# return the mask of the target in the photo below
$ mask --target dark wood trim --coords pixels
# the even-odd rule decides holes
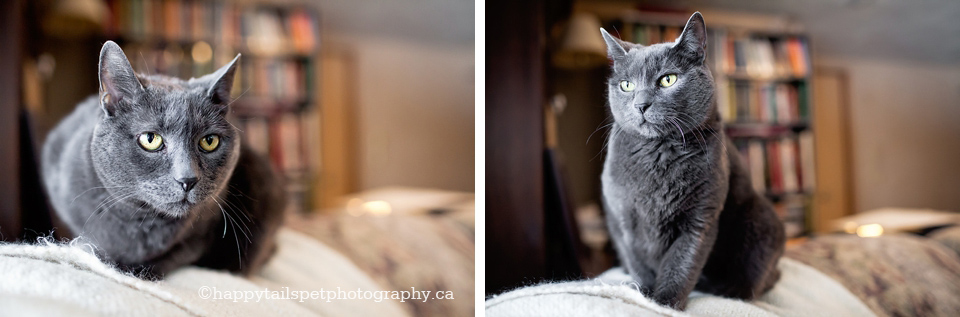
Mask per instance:
[[[21,54],[23,43],[22,33],[23,15],[23,0],[11,0],[9,1],[0,1],[0,71],[0,96],[0,236],[0,240],[11,241],[18,239],[22,231],[20,203],[20,192],[19,153],[20,147],[19,122],[21,105],[20,90]]]
[[[544,5],[542,0],[524,1],[496,0],[486,3],[486,34],[486,176],[486,274],[485,283],[487,295],[494,294],[529,283],[537,282],[546,276],[545,259],[544,174],[543,159],[544,141],[543,130],[544,76]]]

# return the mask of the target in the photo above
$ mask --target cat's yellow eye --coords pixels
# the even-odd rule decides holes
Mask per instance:
[[[665,87],[669,87],[676,83],[677,79],[677,75],[675,74],[669,74],[661,77],[659,81],[660,86]]]
[[[630,92],[634,90],[635,90],[636,86],[635,84],[629,81],[624,80],[620,82],[620,89],[625,92]]]
[[[153,151],[157,151],[162,148],[163,143],[163,139],[159,134],[152,132],[146,132],[138,135],[138,142],[141,147],[145,150],[153,152]]]
[[[200,148],[206,152],[211,152],[217,149],[220,143],[220,139],[218,135],[212,134],[204,137],[200,139],[199,144]]]

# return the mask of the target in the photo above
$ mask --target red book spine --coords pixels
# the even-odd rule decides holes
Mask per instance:
[[[767,161],[767,165],[770,170],[771,181],[770,182],[770,192],[781,192],[783,188],[782,174],[779,153],[779,142],[775,140],[770,140],[767,144],[767,152],[768,156]]]

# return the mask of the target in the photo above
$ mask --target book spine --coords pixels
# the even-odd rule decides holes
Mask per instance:
[[[767,192],[767,170],[765,166],[765,158],[763,142],[758,140],[750,140],[748,147],[748,159],[750,170],[752,184],[755,190],[759,193],[763,193]]]

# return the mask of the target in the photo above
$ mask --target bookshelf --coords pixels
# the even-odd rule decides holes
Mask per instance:
[[[239,52],[242,56],[232,91],[231,120],[254,150],[269,157],[276,169],[285,176],[289,212],[299,212],[312,209],[310,195],[311,187],[318,170],[319,157],[314,149],[319,147],[318,91],[316,91],[319,65],[319,20],[317,11],[302,5],[278,5],[246,1],[238,2],[211,0],[108,0],[107,5],[109,12],[103,21],[105,38],[114,40],[120,44],[134,68],[140,73],[161,74],[183,78],[198,77],[212,72],[234,58]]]
[[[811,64],[808,38],[801,33],[791,30],[774,30],[716,23],[708,20],[708,43],[707,62],[715,78],[717,105],[725,124],[724,129],[734,142],[749,168],[755,189],[770,198],[785,225],[787,236],[792,238],[810,232],[812,197],[815,187],[815,166],[811,95]],[[632,11],[608,22],[607,26],[620,31],[621,39],[647,45],[675,40],[680,34],[690,13],[636,12]]]

